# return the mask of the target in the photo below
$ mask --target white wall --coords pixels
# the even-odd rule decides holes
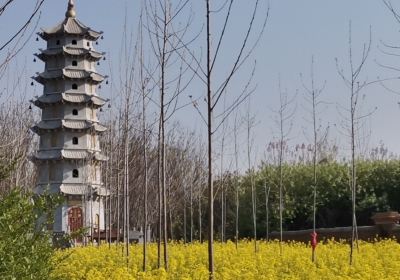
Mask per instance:
[[[86,226],[89,227],[93,224],[93,226],[96,220],[96,214],[99,214],[100,220],[100,230],[104,230],[105,228],[105,213],[103,200],[102,198],[99,202],[98,198],[97,201],[93,201],[92,203],[89,201],[86,202],[86,206],[87,212],[85,218],[86,216],[86,222],[87,222]]]

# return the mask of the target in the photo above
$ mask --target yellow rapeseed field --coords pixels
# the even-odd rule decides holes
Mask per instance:
[[[280,255],[279,242],[258,242],[258,253],[254,253],[254,244],[249,241],[241,241],[237,250],[233,242],[215,244],[215,262],[216,268],[215,279],[308,279],[372,279],[376,280],[391,279],[400,279],[400,243],[389,240],[372,243],[360,242],[359,250],[355,252],[353,265],[349,266],[349,245],[331,241],[325,244],[319,244],[317,248],[317,260],[315,264],[310,261],[311,250],[310,246],[300,243],[284,243],[283,248],[283,254]],[[146,273],[142,273],[142,245],[132,245],[130,248],[129,269],[127,269],[127,262],[123,255],[121,246],[112,245],[110,249],[108,245],[84,247],[58,251],[54,257],[56,268],[53,274],[56,279],[64,280],[76,280],[81,279],[98,280],[158,279],[208,279],[207,262],[207,244],[196,243],[192,244],[170,243],[169,248],[170,267],[167,273],[164,269],[157,269],[157,244],[150,244],[148,248],[148,264]]]

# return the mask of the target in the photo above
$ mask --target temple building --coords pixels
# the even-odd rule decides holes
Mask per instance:
[[[106,77],[96,72],[96,66],[105,54],[95,50],[96,41],[102,37],[102,32],[97,32],[86,26],[77,19],[74,2],[69,0],[65,18],[62,22],[51,28],[43,30],[37,34],[48,43],[46,48],[34,55],[45,63],[44,71],[35,75],[33,79],[43,85],[43,94],[30,102],[41,109],[41,121],[31,129],[40,136],[40,142],[39,147],[33,158],[38,170],[37,192],[42,193],[46,191],[59,193],[65,196],[65,203],[56,210],[53,229],[55,233],[70,233],[82,228],[88,229],[88,237],[92,236],[105,229],[105,219],[104,200],[108,193],[102,182],[101,166],[108,158],[101,153],[99,141],[99,135],[106,131],[106,127],[99,123],[97,112],[108,101],[98,95],[96,91],[101,83]]]

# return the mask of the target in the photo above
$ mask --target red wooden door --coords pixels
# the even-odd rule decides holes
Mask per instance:
[[[82,209],[79,207],[72,207],[74,208],[70,208],[68,212],[68,223],[70,232],[74,232],[82,228],[83,226],[83,220]]]

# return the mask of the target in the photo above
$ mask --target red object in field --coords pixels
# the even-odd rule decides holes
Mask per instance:
[[[315,250],[316,247],[318,243],[317,238],[317,234],[315,231],[311,233],[311,245],[313,250]]]

